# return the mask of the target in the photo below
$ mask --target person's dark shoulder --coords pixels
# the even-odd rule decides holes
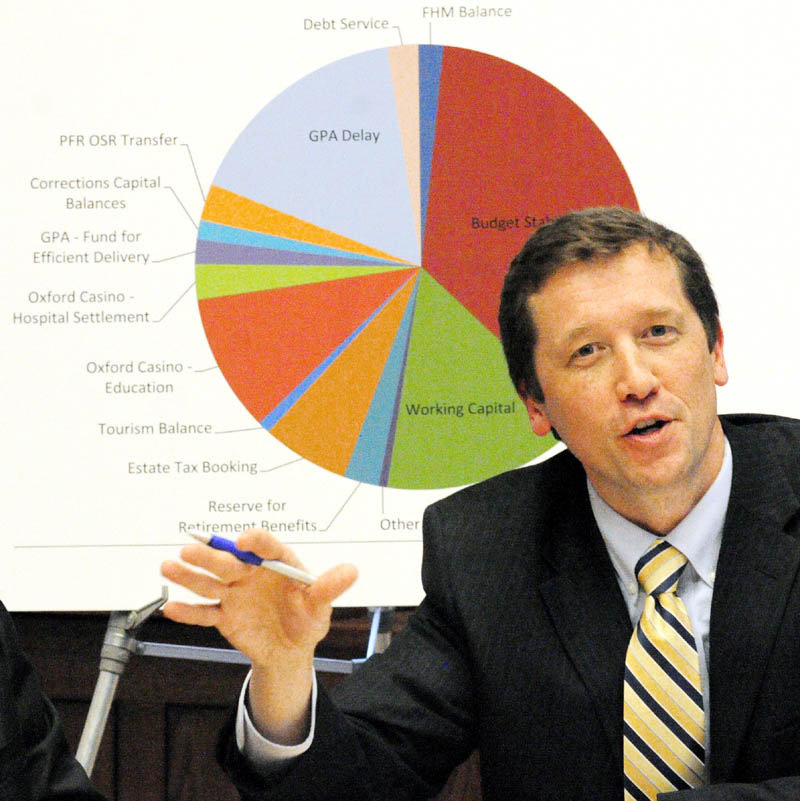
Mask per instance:
[[[592,520],[584,469],[567,450],[537,464],[510,471],[460,490],[426,509],[423,530],[422,582],[429,600],[448,610],[447,614],[469,630],[472,620],[483,620],[482,604],[490,597],[495,609],[517,597],[515,593],[497,593],[501,586],[533,588],[551,576],[551,561],[548,556],[566,527],[573,530],[567,521]]]
[[[731,413],[721,415],[720,418],[726,431],[730,428],[736,428],[749,435],[762,436],[776,433],[780,436],[787,436],[796,442],[800,437],[800,419],[777,415],[757,413]]]
[[[800,459],[800,419],[774,415],[751,413],[721,415],[724,431],[728,437],[738,443],[749,444],[751,448],[765,449],[774,454],[787,457],[795,463]]]
[[[11,616],[2,601],[0,601],[0,649],[5,657],[10,655],[15,656],[19,650],[19,646],[17,641],[16,632]]]
[[[439,547],[485,553],[493,550],[513,547],[521,540],[527,541],[553,529],[558,518],[577,504],[588,503],[585,472],[579,462],[566,450],[537,464],[512,470],[460,490],[430,506],[425,513],[425,538],[428,543],[435,537]]]
[[[536,464],[508,471],[461,489],[435,503],[432,507],[447,515],[487,513],[493,516],[514,513],[521,508],[527,508],[532,503],[539,503],[545,498],[560,494],[569,486],[585,482],[585,474],[580,464],[567,450]]]
[[[800,420],[781,416],[754,413],[721,415],[724,430],[731,444],[734,454],[734,471],[738,464],[745,465],[746,469],[753,472],[762,472],[762,477],[766,480],[768,472],[776,466],[784,477],[800,496]]]

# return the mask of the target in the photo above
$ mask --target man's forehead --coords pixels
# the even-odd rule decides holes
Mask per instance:
[[[607,318],[606,312],[643,321],[655,321],[685,317],[692,305],[686,293],[677,262],[671,255],[658,248],[650,250],[646,243],[638,243],[619,253],[588,261],[573,261],[565,264],[536,291],[528,295],[526,306],[535,329],[540,333],[545,314],[550,332],[557,335],[559,341],[578,339],[593,330],[598,322]]]
[[[537,289],[528,295],[527,303],[529,310],[533,311],[531,302],[536,296],[544,294],[555,283],[563,284],[565,278],[572,276],[579,277],[585,273],[592,272],[597,274],[598,268],[609,270],[610,277],[614,275],[615,268],[623,264],[635,260],[637,266],[662,274],[665,266],[673,267],[675,277],[679,281],[684,295],[682,278],[679,264],[671,254],[659,246],[644,242],[636,242],[618,252],[610,254],[600,254],[593,258],[584,260],[576,259],[564,262],[556,267]]]

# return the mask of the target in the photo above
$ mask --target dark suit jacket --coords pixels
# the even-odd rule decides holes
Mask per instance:
[[[92,788],[83,769],[72,757],[61,729],[55,709],[42,693],[37,679],[30,665],[20,650],[12,622],[4,606],[0,603],[0,800],[5,801],[103,801],[102,796]]]
[[[420,799],[435,793],[453,766],[479,747],[484,801],[622,801],[622,669],[632,626],[611,563],[591,511],[582,466],[567,452],[537,466],[513,471],[454,494],[425,511],[423,571],[426,598],[384,655],[375,657],[335,691],[335,702],[322,692],[313,746],[267,783],[247,769],[228,733],[221,741],[221,757],[246,799]],[[668,795],[669,801],[800,799],[800,471],[800,422],[755,416],[740,416],[723,421],[733,452],[733,484],[716,575],[710,625],[711,788]]]

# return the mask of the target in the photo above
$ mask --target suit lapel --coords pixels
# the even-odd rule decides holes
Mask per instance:
[[[584,483],[579,492],[572,495],[569,502],[579,509],[570,509],[570,514],[560,515],[551,539],[548,559],[553,569],[553,577],[540,585],[540,592],[551,616],[556,631],[595,704],[608,741],[609,753],[622,771],[622,691],[625,654],[632,630],[629,616],[608,554],[592,514]]]
[[[741,432],[726,430],[734,454],[734,477],[716,574],[710,622],[711,774],[712,781],[721,781],[731,774],[757,700],[758,691],[800,563],[800,542],[785,533],[785,525],[798,510],[798,501],[777,460],[768,447],[758,447],[752,442],[744,440]]]

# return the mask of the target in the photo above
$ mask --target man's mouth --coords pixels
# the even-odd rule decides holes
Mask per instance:
[[[651,435],[665,426],[670,421],[664,420],[648,420],[637,423],[625,436],[644,436]]]

